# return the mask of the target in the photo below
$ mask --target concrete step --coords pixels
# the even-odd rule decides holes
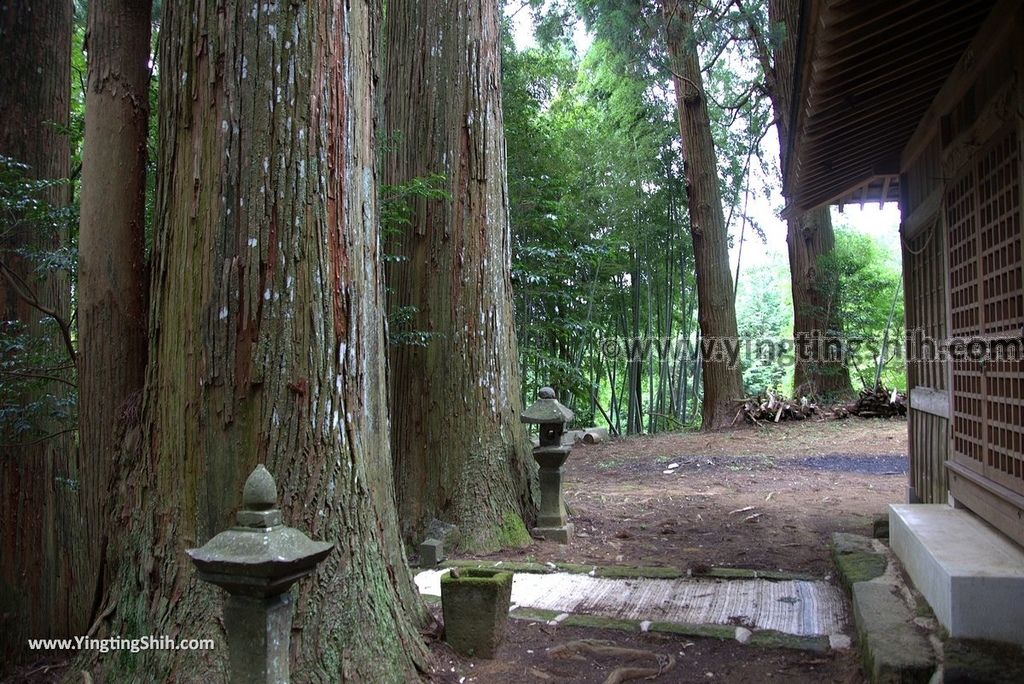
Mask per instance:
[[[953,638],[991,639],[1024,645],[1024,610],[1020,604],[1024,593],[1024,550],[969,512],[944,505],[901,504],[890,506],[890,526],[891,546],[917,589],[923,594],[940,622]]]

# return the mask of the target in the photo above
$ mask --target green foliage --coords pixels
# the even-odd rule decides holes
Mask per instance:
[[[446,189],[447,179],[442,173],[413,178],[404,183],[395,185],[381,185],[380,216],[382,239],[386,245],[391,240],[401,240],[412,224],[417,202],[430,200],[449,201],[451,197]],[[429,331],[418,330],[413,327],[417,309],[413,306],[393,307],[388,313],[388,341],[393,345],[427,346],[432,335]],[[406,260],[400,255],[384,252],[384,261],[398,263]],[[384,151],[395,149],[386,144]]]
[[[74,364],[65,345],[58,342],[63,338],[62,324],[73,339],[75,330],[79,192],[86,89],[86,63],[83,47],[85,35],[85,3],[75,0],[71,53],[70,118],[67,126],[54,125],[66,138],[70,149],[71,175],[65,179],[34,179],[30,168],[16,160],[0,156],[0,270],[4,270],[6,290],[18,298],[18,309],[31,313],[31,320],[0,320],[0,441],[8,446],[44,440],[49,435],[73,429],[77,419],[77,395]],[[28,300],[35,300],[46,278],[55,274],[67,281],[70,292],[68,320],[58,322],[52,317],[33,309]],[[67,206],[54,206],[45,199],[49,191],[70,184],[72,203]],[[15,272],[30,275],[14,284]]]
[[[873,386],[876,364],[881,363],[883,367],[882,384],[888,387],[905,387],[905,362],[899,354],[902,349],[904,330],[904,301],[902,295],[902,280],[898,264],[876,239],[841,226],[836,228],[836,246],[832,254],[821,259],[820,266],[825,282],[821,306],[838,308],[846,336],[855,347],[849,363],[852,373],[866,386]],[[881,356],[889,327],[885,356]]]
[[[783,267],[774,265],[756,268],[748,272],[745,279],[746,287],[740,287],[737,296],[737,313],[740,338],[751,345],[751,352],[743,369],[743,378],[746,393],[751,396],[765,394],[769,391],[787,394],[785,386],[791,376],[792,368],[779,360],[784,354],[784,341],[788,341],[792,325],[792,308],[788,301],[788,278]]]
[[[561,45],[516,52],[507,41],[503,64],[505,118],[513,243],[513,282],[517,308],[517,328],[525,396],[532,396],[538,386],[552,384],[577,413],[577,424],[608,423],[620,430],[628,404],[624,383],[631,369],[624,359],[610,358],[601,348],[605,337],[670,336],[680,327],[693,331],[692,313],[682,302],[693,290],[689,241],[682,218],[683,191],[674,111],[660,81],[607,42],[598,40],[581,61]],[[677,378],[671,358],[656,357],[633,370],[640,375],[646,424],[678,421],[670,387]]]
[[[67,184],[67,179],[38,180],[28,177],[28,167],[9,158],[0,156],[0,246],[0,267],[6,291],[19,299],[18,308],[31,314],[36,323],[16,320],[0,320],[0,434],[5,444],[25,443],[43,438],[54,430],[54,424],[61,430],[75,423],[77,397],[73,389],[73,365],[64,346],[55,341],[62,339],[58,321],[33,309],[28,301],[34,300],[46,277],[55,271],[63,271],[70,277],[74,274],[77,252],[72,246],[46,250],[39,245],[53,244],[55,235],[68,234],[77,223],[77,207],[54,207],[44,200],[46,192],[55,186]]]

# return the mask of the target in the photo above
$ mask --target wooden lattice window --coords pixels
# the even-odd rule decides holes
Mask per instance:
[[[991,145],[981,151],[947,188],[945,200],[948,232],[950,335],[955,338],[988,340],[1007,339],[1020,340],[1024,327],[1024,259],[1022,253],[1021,200],[1021,157],[1019,136],[1015,128],[1002,132]],[[952,362],[953,410],[953,460],[1019,494],[1024,494],[1024,364],[1019,360],[997,360],[975,361],[960,359]]]

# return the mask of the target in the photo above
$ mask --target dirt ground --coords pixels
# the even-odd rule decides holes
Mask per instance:
[[[564,491],[577,534],[568,547],[540,540],[523,549],[490,555],[485,559],[613,565],[668,566],[702,572],[712,567],[779,570],[834,580],[828,544],[833,532],[844,531],[870,535],[872,522],[885,514],[887,504],[905,500],[907,437],[905,421],[851,419],[840,421],[785,423],[763,428],[744,428],[712,433],[684,433],[614,440],[602,445],[576,445],[564,468]],[[864,681],[855,650],[821,653],[748,647],[734,641],[556,626],[510,619],[508,633],[494,661],[460,659],[440,641],[433,646],[440,663],[434,681],[494,684],[529,682],[604,682],[612,670],[624,663],[592,658],[568,659],[551,656],[547,650],[577,639],[602,639],[627,647],[675,655],[676,667],[653,680],[659,682],[855,682]]]
[[[884,514],[887,505],[905,498],[907,437],[905,420],[876,421],[852,418],[844,421],[784,423],[764,428],[743,428],[714,433],[687,433],[623,439],[595,446],[576,445],[564,468],[565,493],[577,534],[568,546],[537,540],[527,548],[486,556],[491,560],[671,567],[701,572],[714,567],[781,570],[834,580],[828,545],[832,532],[847,531],[870,535],[872,521]],[[657,683],[712,682],[858,683],[864,681],[856,650],[816,652],[742,645],[734,640],[551,625],[537,621],[509,620],[505,638],[494,660],[469,659],[458,656],[441,639],[430,638],[436,667],[427,680],[445,684],[524,684],[554,682],[600,684],[622,665],[649,666],[654,658],[632,662],[619,657],[558,655],[550,650],[582,639],[649,652],[664,665],[674,658],[672,669],[652,679]],[[38,663],[20,670],[11,681],[55,681],[64,670],[59,666],[44,675]]]

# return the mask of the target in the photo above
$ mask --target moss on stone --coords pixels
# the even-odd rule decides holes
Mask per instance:
[[[812,581],[818,579],[810,575],[782,571],[756,570],[741,568],[714,567],[702,572],[694,573],[694,577],[701,577],[721,579],[761,579],[779,581],[799,580]]]
[[[509,608],[513,573],[495,569],[473,568],[462,568],[456,578],[451,572],[441,576],[442,605],[447,641],[458,653],[473,657],[492,658],[503,636]]]
[[[944,645],[945,669],[946,681],[973,682],[1024,682],[1024,648],[1016,645],[979,640],[949,639]]]
[[[683,577],[684,573],[677,568],[665,567],[612,566],[604,566],[602,567],[597,567],[595,574],[598,577],[611,578],[639,578],[662,579],[677,579]]]
[[[877,553],[868,553],[857,551],[842,553],[835,553],[835,561],[844,585],[848,592],[852,592],[853,585],[859,582],[868,581],[878,578],[885,573],[887,566],[887,560],[885,556]]]
[[[547,622],[552,620],[560,614],[558,611],[547,610],[543,609],[524,607],[518,607],[510,613],[510,617],[518,619],[540,621]]]
[[[613,629],[624,631],[639,631],[641,624],[637,621],[604,617],[592,615],[570,615],[561,622],[561,625],[577,627]]]
[[[798,636],[771,630],[759,630],[753,632],[749,641],[748,645],[766,648],[783,648],[810,651],[818,653],[825,653],[829,651],[829,641],[827,637]]]
[[[735,627],[724,625],[694,624],[688,624],[664,622],[654,622],[649,626],[649,631],[654,632],[668,633],[689,636],[727,640],[735,638]]]
[[[536,574],[546,574],[555,572],[556,570],[549,566],[537,563],[509,561],[452,560],[448,560],[441,563],[438,567],[443,568],[474,568],[507,570],[513,572],[520,572]]]

